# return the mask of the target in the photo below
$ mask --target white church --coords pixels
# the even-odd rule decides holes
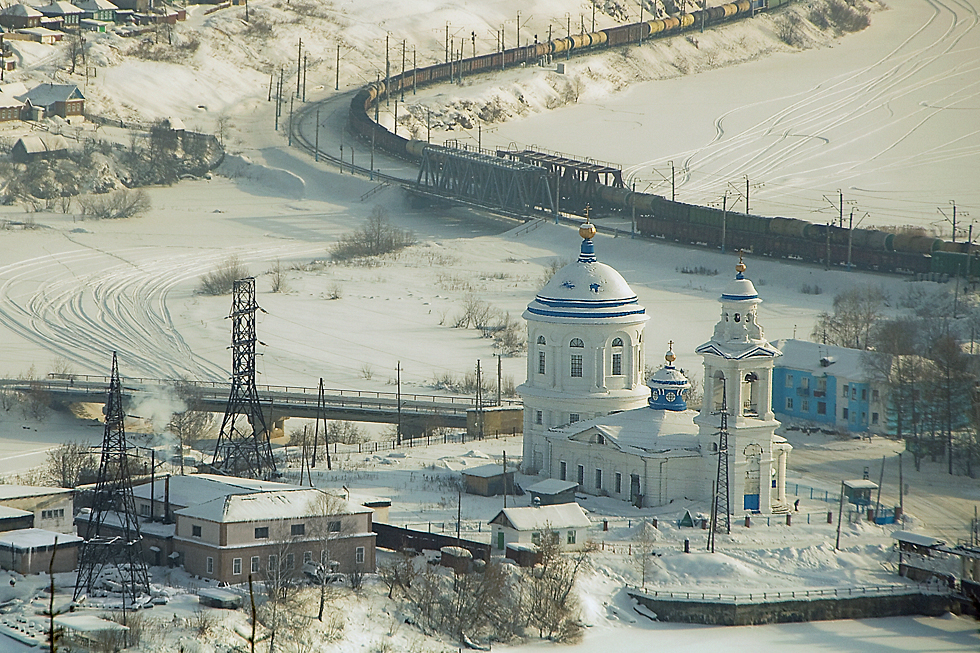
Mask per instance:
[[[740,260],[735,277],[721,295],[721,317],[710,340],[695,350],[704,358],[704,397],[700,412],[687,409],[685,396],[691,384],[675,366],[673,351],[666,353],[666,364],[644,385],[644,332],[648,316],[625,280],[615,269],[596,260],[593,241],[595,227],[587,222],[578,230],[583,240],[579,259],[559,270],[527,307],[528,351],[527,381],[518,388],[524,403],[523,472],[577,483],[581,492],[624,499],[639,507],[663,505],[675,500],[710,502],[718,464],[718,447],[723,399],[727,409],[730,503],[733,513],[748,512],[769,513],[786,509],[785,483],[790,444],[774,433],[779,424],[771,410],[772,365],[780,352],[766,340],[756,315],[761,301]]]

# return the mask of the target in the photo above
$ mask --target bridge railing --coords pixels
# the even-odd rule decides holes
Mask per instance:
[[[877,585],[873,586],[818,588],[787,590],[761,590],[745,593],[717,593],[698,591],[677,591],[650,590],[631,584],[626,584],[627,591],[650,598],[683,601],[706,601],[722,603],[756,603],[793,600],[804,600],[818,598],[846,598],[864,596],[881,596],[919,594],[929,591],[920,587],[909,585]]]

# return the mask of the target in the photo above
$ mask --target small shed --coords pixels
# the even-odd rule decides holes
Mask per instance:
[[[83,540],[80,536],[60,533],[34,528],[29,528],[0,533],[0,568],[26,575],[48,572],[55,541],[57,539],[57,549],[54,561],[54,572],[59,573],[75,571],[77,564],[78,548]]]
[[[129,627],[91,614],[67,614],[54,617],[55,624],[65,629],[71,640],[85,644],[93,645],[97,643],[104,643],[107,638],[107,633],[111,637],[115,636],[119,644],[123,644],[123,634],[129,631]]]
[[[455,546],[445,546],[440,549],[440,562],[441,566],[451,568],[457,574],[463,574],[467,573],[472,569],[473,557],[472,553],[468,550],[464,548]]]
[[[34,524],[34,513],[16,508],[0,505],[0,532],[5,532],[33,528]]]
[[[845,499],[850,503],[860,507],[869,506],[872,502],[872,492],[878,489],[878,485],[872,481],[863,479],[857,480],[847,480],[843,481]]]
[[[503,465],[493,464],[488,464],[461,471],[466,493],[484,496],[495,496],[505,494],[512,494],[514,490],[514,473],[512,469],[505,472]]]
[[[531,567],[542,562],[542,554],[539,547],[533,544],[522,544],[513,542],[506,545],[506,558],[513,560],[518,566],[525,567]]]
[[[35,136],[24,136],[17,141],[11,151],[11,157],[15,162],[26,163],[40,159],[46,159],[65,158],[68,153],[68,145],[64,137],[57,135],[44,134]]]
[[[576,502],[556,505],[509,508],[502,509],[490,522],[492,528],[491,545],[499,553],[505,553],[507,544],[514,543],[539,545],[547,534],[555,534],[563,550],[582,550],[585,546],[591,522],[583,509]]]
[[[242,596],[228,590],[207,588],[198,591],[199,601],[201,604],[210,607],[228,609],[237,609],[241,607],[243,602]]]
[[[556,479],[545,479],[528,487],[527,490],[531,497],[532,503],[536,502],[540,505],[554,505],[573,502],[575,501],[575,492],[578,486],[575,482]]]

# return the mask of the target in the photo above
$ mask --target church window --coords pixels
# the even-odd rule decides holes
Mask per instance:
[[[787,398],[786,399],[786,410],[790,411],[793,410],[793,398],[789,397]]]
[[[563,481],[566,480],[567,472],[567,465],[565,461],[560,461],[559,466],[559,479]]]
[[[612,358],[612,375],[617,376],[622,375],[622,353],[613,353]]]
[[[666,396],[666,400],[669,402],[673,402],[676,398],[676,393],[672,391],[668,391],[665,396]]]
[[[613,348],[614,347],[623,347],[624,345],[623,340],[620,338],[615,338],[612,343]]]
[[[572,354],[570,362],[570,377],[583,377],[583,356],[580,354]]]
[[[659,399],[660,391],[660,390],[655,388],[651,390],[651,395],[654,400],[655,400]]]
[[[622,491],[622,473],[616,472],[614,476],[614,485],[616,494],[620,494]]]
[[[579,485],[584,485],[584,465],[577,465],[577,481]]]
[[[713,452],[717,452],[718,450],[718,443],[716,442],[712,442],[711,445],[711,451]]]
[[[735,313],[734,316],[734,321],[737,323],[741,321],[740,315],[739,313]]]
[[[546,340],[544,336],[538,336],[537,340],[537,344],[540,345],[546,345]]]
[[[729,320],[729,316],[727,312],[723,314],[725,315],[724,316],[725,322],[728,322]]]
[[[546,366],[546,354],[543,350],[538,353],[538,374],[545,374]]]
[[[570,341],[569,346],[573,348],[583,348],[584,344],[582,340],[578,338],[575,338]]]
[[[571,424],[580,421],[580,414],[576,413],[570,413],[569,416],[569,423]]]
[[[602,469],[595,469],[595,489],[602,489]]]
[[[602,445],[606,444],[605,443],[604,436],[601,434],[597,434],[596,439],[596,443]]]
[[[543,418],[542,411],[538,410],[536,411],[535,412],[535,423],[539,425],[543,424]]]

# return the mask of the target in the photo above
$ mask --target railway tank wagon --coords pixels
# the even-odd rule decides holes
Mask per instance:
[[[860,268],[903,273],[927,273],[938,264],[950,267],[951,256],[971,256],[959,243],[948,243],[936,238],[858,229],[852,231],[831,225],[816,224],[790,217],[771,218],[727,212],[712,208],[671,201],[659,196],[632,192],[622,187],[598,186],[592,198],[597,206],[614,211],[635,212],[638,231],[644,235],[713,247],[740,249],[761,255],[836,265],[851,263]],[[542,57],[575,54],[602,48],[639,43],[648,38],[658,38],[750,16],[788,4],[792,0],[742,0],[686,13],[560,38],[450,62],[421,67],[369,84],[358,91],[350,103],[348,127],[363,140],[392,155],[419,162],[427,142],[408,139],[389,131],[372,119],[371,113],[388,95],[415,87],[451,81],[459,77],[539,61]]]

